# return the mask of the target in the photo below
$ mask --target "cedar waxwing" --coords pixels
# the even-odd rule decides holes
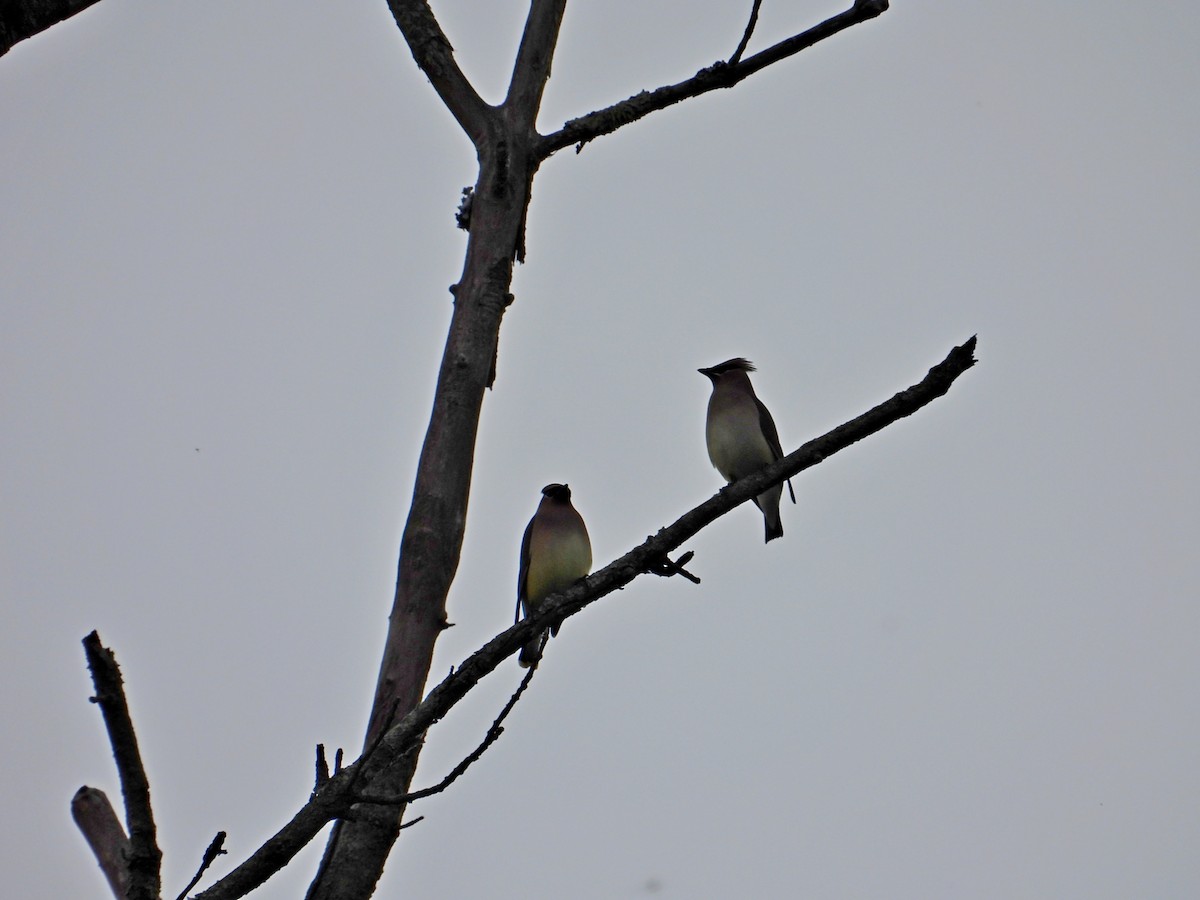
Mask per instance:
[[[547,596],[562,590],[589,573],[592,561],[590,541],[584,521],[571,503],[571,493],[568,485],[554,483],[544,487],[538,508],[525,530],[521,547],[518,586],[518,617],[523,607],[525,615],[532,613]],[[542,647],[547,637],[543,630],[523,647],[518,658],[522,667],[536,666],[541,657]],[[550,633],[557,634],[558,626],[554,626]]]
[[[769,412],[755,394],[748,375],[755,367],[746,359],[734,358],[712,367],[697,370],[711,380],[713,387],[707,410],[706,439],[708,454],[713,465],[727,482],[733,482],[754,473],[783,456],[776,427]],[[780,484],[755,497],[754,501],[764,515],[766,543],[783,535],[779,511],[782,488]],[[789,478],[787,484],[794,504],[795,495]]]

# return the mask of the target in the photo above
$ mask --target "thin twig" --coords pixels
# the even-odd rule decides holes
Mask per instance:
[[[679,575],[696,584],[701,584],[701,579],[685,569],[684,567],[694,556],[694,552],[688,550],[677,560],[671,560],[667,554],[649,563],[646,571],[651,574],[667,577]]]
[[[205,851],[200,866],[192,879],[175,900],[186,900],[188,893],[198,884],[204,873],[216,858],[227,853],[222,847],[226,836],[226,832],[219,831]]]
[[[365,794],[358,796],[359,802],[389,805],[401,805],[442,792],[463,774],[503,733],[502,723],[514,707],[526,689],[537,670],[537,666],[531,666],[517,688],[490,727],[480,745],[470,754],[454,767],[449,774],[436,785],[405,794],[397,798],[389,798]]]
[[[314,788],[310,795],[310,799],[316,795],[316,793],[328,783],[330,776],[330,772],[325,753],[325,748],[323,743],[316,744],[315,775]]]
[[[753,4],[748,23],[746,27],[743,35],[734,53],[727,62],[731,65],[737,64],[741,59],[755,29],[762,0],[753,0]]]
[[[102,645],[97,632],[93,631],[82,641],[96,693],[92,701],[100,706],[121,783],[130,843],[130,852],[128,861],[129,883],[127,894],[128,900],[158,900],[161,886],[160,870],[162,853],[157,843],[148,782],[123,688],[120,672],[112,651]]]

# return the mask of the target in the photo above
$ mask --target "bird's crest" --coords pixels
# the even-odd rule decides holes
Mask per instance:
[[[751,372],[757,370],[752,362],[744,358],[739,358],[730,359],[710,368],[699,370],[705,374],[720,375],[735,371]]]

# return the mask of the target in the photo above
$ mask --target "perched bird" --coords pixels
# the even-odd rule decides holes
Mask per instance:
[[[756,370],[752,363],[742,358],[734,358],[712,367],[697,370],[711,380],[713,388],[707,408],[706,437],[708,455],[713,465],[727,482],[733,482],[754,473],[783,456],[776,426],[769,412],[754,392],[748,373]],[[779,511],[782,484],[772,487],[753,499],[764,515],[766,542],[782,536],[783,532]],[[787,485],[794,504],[795,495],[789,478]]]
[[[592,560],[590,541],[584,521],[571,503],[571,492],[568,485],[553,483],[542,488],[542,498],[524,533],[521,547],[518,586],[517,616],[532,614],[546,597],[564,589],[590,572]],[[544,629],[522,648],[518,660],[522,667],[536,666],[541,657],[542,647],[547,637]],[[558,626],[554,626],[550,633],[557,634]]]

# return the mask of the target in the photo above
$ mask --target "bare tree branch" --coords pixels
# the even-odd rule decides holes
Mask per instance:
[[[514,65],[508,93],[502,108],[511,121],[532,130],[550,72],[554,52],[567,0],[533,0]]]
[[[506,136],[503,143],[506,148],[521,148],[512,155],[512,165],[523,165],[526,169],[523,180],[526,192],[523,202],[513,258],[519,262],[525,262],[525,230],[533,177],[540,160],[527,152],[537,141],[536,118],[550,74],[553,56],[567,0],[533,0],[515,61],[508,94],[501,110],[505,123]],[[489,388],[494,378],[495,362],[493,362],[492,375],[489,379]]]
[[[578,152],[587,143],[662,109],[713,90],[732,87],[749,76],[772,64],[789,57],[852,26],[876,17],[888,9],[888,0],[856,0],[852,8],[752,56],[732,62],[719,61],[683,82],[640,93],[606,108],[566,122],[560,130],[541,138],[535,151],[538,158],[542,159],[574,143]]]
[[[124,900],[128,886],[128,874],[126,862],[130,855],[130,842],[106,794],[98,789],[83,785],[76,793],[71,802],[72,817],[88,843],[103,873],[116,900]]]
[[[753,0],[753,4],[748,23],[745,29],[742,37],[734,53],[726,63],[733,65],[737,64],[741,59],[755,29],[762,0]]]
[[[16,43],[33,36],[73,16],[94,4],[98,0],[0,0],[0,57],[9,51]]]
[[[175,900],[186,900],[187,894],[198,884],[206,870],[219,855],[223,855],[228,852],[222,848],[227,832],[219,831],[204,852],[200,866],[191,880]]]
[[[323,789],[297,812],[290,821],[243,862],[210,887],[196,895],[197,900],[232,900],[246,896],[283,868],[328,824],[349,810],[351,803],[350,782],[355,769],[353,765],[332,776]]]
[[[856,418],[811,441],[757,473],[729,485],[620,558],[544,602],[535,613],[495,636],[471,655],[374,744],[369,753],[333,777],[302,810],[249,859],[199,896],[197,900],[235,900],[266,881],[311,840],[325,823],[345,813],[360,789],[368,797],[377,792],[385,796],[389,786],[383,776],[422,741],[426,732],[490,672],[538,632],[573,615],[595,601],[623,587],[661,563],[661,559],[712,522],[753,497],[926,406],[947,392],[956,379],[975,364],[976,338],[972,337],[930,370],[924,379]]]
[[[325,753],[325,748],[323,743],[318,743],[316,747],[315,770],[315,776],[314,787],[312,793],[312,797],[329,781],[330,773],[328,764]]]
[[[97,632],[93,631],[82,640],[96,693],[93,699],[101,708],[121,783],[130,843],[128,863],[129,885],[126,896],[130,900],[158,900],[161,886],[160,878],[161,852],[157,844],[156,829],[151,808],[148,781],[142,761],[123,688],[120,672],[112,651],[102,646]]]
[[[419,68],[426,74],[437,93],[456,120],[477,147],[486,139],[493,108],[484,102],[462,72],[454,58],[452,47],[425,0],[388,0],[389,8],[408,45]]]
[[[366,793],[360,794],[357,798],[358,802],[395,805],[407,803],[442,792],[461,776],[503,733],[502,724],[527,688],[537,670],[537,666],[532,666],[528,670],[516,690],[493,722],[479,746],[453,768],[449,774],[434,786],[409,793],[400,798],[390,798]]]

